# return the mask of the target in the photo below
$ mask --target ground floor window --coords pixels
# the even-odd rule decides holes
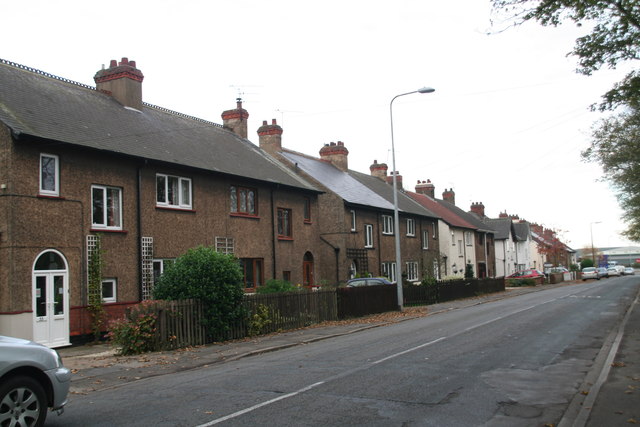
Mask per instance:
[[[243,279],[245,288],[255,289],[263,284],[263,258],[241,258],[240,263],[243,270],[244,275]]]
[[[165,269],[175,261],[174,259],[153,259],[153,279],[154,285],[156,284],[163,273],[164,273]]]
[[[407,280],[412,281],[417,281],[419,277],[418,276],[418,263],[414,261],[410,261],[406,263],[407,275]]]
[[[381,265],[381,271],[383,276],[388,278],[391,282],[396,282],[396,263],[394,262],[383,262]]]
[[[117,278],[108,278],[102,280],[102,301],[106,303],[116,302],[117,298]]]

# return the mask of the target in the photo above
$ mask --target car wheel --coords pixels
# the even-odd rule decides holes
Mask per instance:
[[[41,427],[44,423],[47,413],[47,403],[44,389],[37,381],[29,377],[23,376],[16,376],[4,381],[0,386],[0,425],[14,425],[34,427]]]

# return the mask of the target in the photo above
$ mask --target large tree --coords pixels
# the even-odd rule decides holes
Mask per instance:
[[[579,73],[590,75],[604,66],[615,68],[618,64],[640,59],[640,2],[636,0],[491,0],[495,14],[508,16],[516,26],[532,20],[546,26],[556,26],[568,21],[590,28],[587,34],[578,38],[571,54],[577,58]],[[601,164],[605,177],[616,187],[628,226],[625,235],[633,240],[640,240],[640,70],[634,69],[604,94],[600,103],[593,107],[603,111],[609,110],[613,112],[612,116],[597,123],[593,130],[591,146],[582,153],[584,159]]]

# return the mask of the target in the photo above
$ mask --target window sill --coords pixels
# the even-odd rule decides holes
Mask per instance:
[[[47,199],[60,200],[66,200],[65,198],[58,195],[39,194],[38,193],[37,198]]]
[[[102,228],[92,228],[91,227],[90,232],[109,233],[122,234],[126,234],[129,232],[125,230],[106,229]]]
[[[277,240],[278,239],[280,241],[292,241],[295,240],[291,237],[287,236],[278,236]]]
[[[313,224],[311,220],[304,220],[304,224],[308,224],[309,225]]]
[[[364,249],[372,250],[376,248],[372,246],[365,246]]]
[[[260,219],[260,217],[256,215],[250,215],[246,214],[234,213],[233,212],[229,214],[231,215],[229,216],[239,218],[244,218],[258,220]]]
[[[162,206],[155,205],[157,210],[168,211],[177,212],[192,213],[196,213],[196,211],[192,209],[176,207]]]

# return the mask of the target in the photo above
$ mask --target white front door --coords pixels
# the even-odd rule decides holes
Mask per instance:
[[[57,347],[69,345],[69,318],[68,273],[66,269],[66,264],[58,253],[47,252],[40,257],[36,263],[33,273],[33,301],[34,323],[34,341],[50,347]],[[62,261],[56,264],[44,263],[42,257]],[[51,270],[41,268],[49,266],[56,268]]]

